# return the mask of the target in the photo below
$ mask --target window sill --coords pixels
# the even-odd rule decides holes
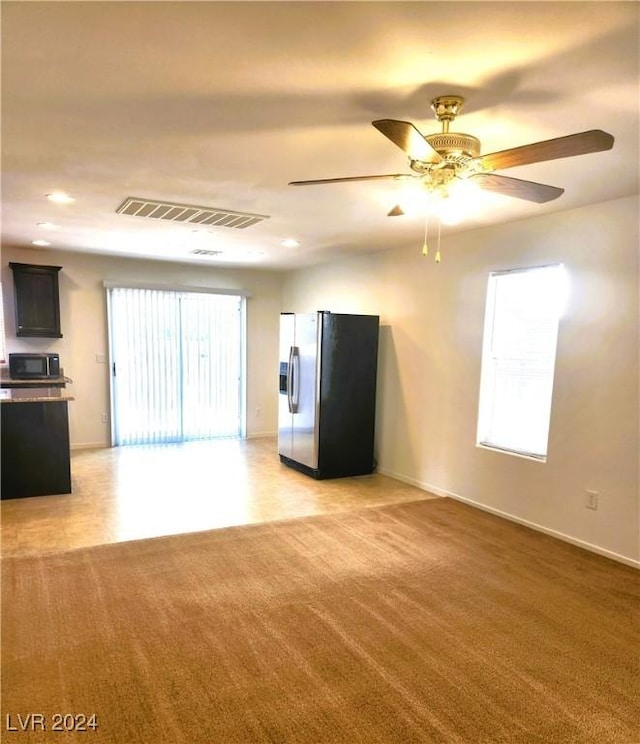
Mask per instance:
[[[476,444],[476,448],[488,451],[505,454],[509,455],[530,461],[543,464],[547,462],[547,456],[534,455],[534,454],[498,447],[498,446],[480,442]]]

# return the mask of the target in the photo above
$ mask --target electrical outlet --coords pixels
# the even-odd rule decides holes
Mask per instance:
[[[103,413],[101,416],[101,420],[103,424],[107,424],[109,420],[108,415],[109,414]]]
[[[598,506],[598,491],[588,490],[586,492],[586,501],[585,505],[587,509],[597,510]]]
[[[98,363],[102,364],[106,363],[106,356],[103,354],[97,354],[96,353],[95,358],[96,363]]]

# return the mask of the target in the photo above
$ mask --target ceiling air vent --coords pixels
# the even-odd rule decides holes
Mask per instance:
[[[195,249],[190,251],[191,254],[205,256],[214,256],[219,255],[223,252],[219,250],[197,249]]]
[[[268,216],[212,207],[207,207],[164,202],[133,197],[127,197],[123,203],[116,209],[116,213],[134,216],[210,226],[217,226],[241,229],[249,227],[269,218]]]

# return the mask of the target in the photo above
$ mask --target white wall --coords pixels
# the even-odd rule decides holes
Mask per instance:
[[[275,432],[277,428],[277,397],[274,393],[277,383],[279,317],[283,276],[275,272],[213,268],[197,265],[52,251],[2,248],[2,279],[8,352],[33,351],[57,351],[66,374],[73,382],[69,389],[76,399],[69,404],[71,445],[75,447],[109,445],[109,425],[101,422],[102,414],[110,411],[108,365],[96,363],[96,355],[108,355],[106,296],[103,281],[112,281],[169,284],[183,286],[246,290],[250,294],[247,305],[247,435],[252,436]],[[59,275],[62,339],[19,339],[15,337],[13,282],[9,261],[63,266]]]
[[[638,199],[633,197],[443,238],[443,261],[438,265],[421,256],[419,230],[414,245],[293,273],[285,281],[283,310],[298,312],[320,309],[381,315],[380,356],[376,447],[380,470],[441,494],[451,494],[614,556],[634,561],[639,559],[638,429],[639,389],[638,350]],[[563,261],[571,279],[571,299],[560,329],[548,462],[542,463],[475,447],[483,320],[487,280],[490,270],[539,265]],[[585,489],[599,491],[599,510],[585,509]]]

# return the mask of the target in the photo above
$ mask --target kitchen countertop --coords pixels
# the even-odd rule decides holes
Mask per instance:
[[[63,388],[59,387],[31,387],[29,388],[8,388],[0,390],[0,404],[11,403],[55,402],[64,402],[71,401],[75,399],[70,393]]]
[[[72,383],[73,380],[63,375],[54,378],[24,379],[11,378],[7,368],[2,368],[0,371],[0,385],[3,384],[19,385],[22,387],[46,387],[50,385],[59,385]]]

